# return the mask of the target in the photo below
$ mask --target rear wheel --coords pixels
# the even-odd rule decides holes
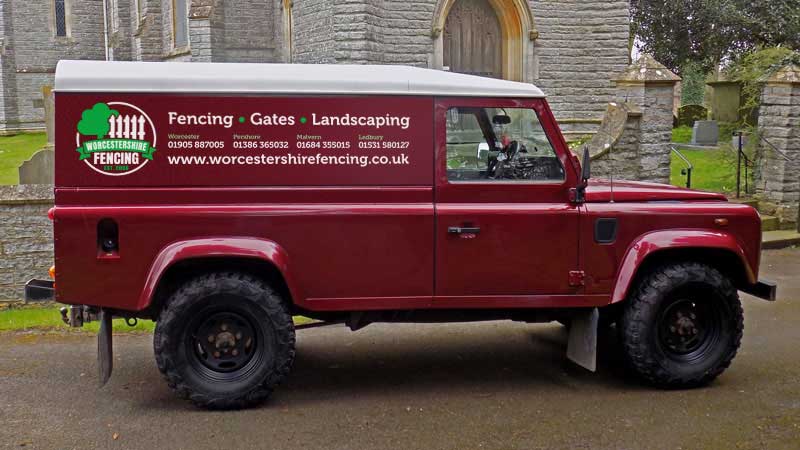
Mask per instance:
[[[625,358],[633,371],[650,383],[663,387],[693,387],[708,383],[721,374],[730,364],[737,352],[743,333],[743,313],[736,289],[728,278],[712,267],[697,263],[683,263],[665,266],[645,277],[627,302],[619,324]]]
[[[217,409],[236,409],[255,405],[265,400],[288,373],[293,362],[295,337],[292,319],[284,302],[269,286],[259,279],[239,273],[215,273],[201,276],[186,283],[172,295],[158,321],[154,337],[154,346],[157,364],[170,386],[181,396],[200,406]]]

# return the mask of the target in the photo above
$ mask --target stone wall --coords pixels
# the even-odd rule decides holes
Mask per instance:
[[[547,95],[551,106],[565,134],[581,135],[596,128],[596,120],[600,118],[607,104],[615,98],[614,76],[623,71],[630,62],[628,43],[630,32],[628,1],[591,0],[574,1],[552,0],[530,1],[539,38],[535,41],[535,72],[532,79]]]
[[[643,56],[615,78],[616,87],[615,91],[616,103],[623,104],[628,111],[628,118],[619,141],[614,145],[610,153],[599,158],[593,168],[593,173],[599,177],[608,178],[612,173],[615,179],[623,179],[664,183],[669,183],[670,176],[672,116],[675,84],[680,81],[678,77],[648,55]]]
[[[14,51],[10,36],[13,34],[11,7],[10,2],[4,1],[0,1],[0,134],[4,132],[7,128],[17,128],[16,92],[15,88],[16,80],[16,73],[14,63]]]
[[[613,76],[622,72],[629,63],[629,3],[625,1],[581,1],[550,0],[529,2],[538,34],[524,78],[533,81],[548,94],[551,105],[565,133],[584,134],[595,130],[608,102],[614,100],[616,91]],[[340,63],[402,64],[426,67],[434,66],[434,39],[432,35],[434,16],[443,0],[414,0],[410,2],[391,0],[351,0],[340,2],[328,0],[296,0],[293,7],[294,29],[294,62],[305,63],[335,62]]]
[[[292,61],[299,63],[340,63],[401,64],[429,67],[437,67],[435,19],[446,0],[186,0],[188,14],[198,13],[189,20],[189,45],[176,47],[173,40],[173,0],[109,0],[113,10],[108,15],[113,28],[109,37],[110,53],[114,60],[173,61],[276,62],[289,60],[284,34],[284,4],[292,4]],[[621,71],[628,62],[628,1],[572,0],[535,0],[528,3],[529,12],[520,6],[521,15],[533,17],[530,32],[520,38],[525,41],[522,79],[536,82],[548,95],[553,109],[564,131],[576,135],[595,130],[606,104],[615,98],[612,75]],[[53,37],[52,1],[0,0],[0,130],[41,126],[42,110],[38,95],[41,84],[52,84],[55,65],[58,59],[101,59],[105,57],[102,0],[67,0],[70,38]],[[513,5],[516,1],[492,1],[497,5]]]
[[[307,0],[294,2],[292,13],[293,21],[293,32],[292,39],[294,63],[335,63],[334,51],[335,45],[333,25],[333,2],[329,0]]]
[[[40,95],[42,86],[52,84],[56,64],[61,59],[102,59],[106,56],[104,48],[102,1],[92,1],[66,0],[68,29],[68,36],[63,37],[55,36],[52,1],[2,0],[3,31],[0,37],[3,41],[3,72],[14,72],[12,76],[4,73],[2,103],[15,103],[11,108],[14,112],[14,116],[8,115],[0,123],[0,129],[17,129],[42,128],[44,113]]]
[[[274,39],[275,32],[274,25],[274,16],[277,6],[275,0],[225,0],[223,4],[224,10],[222,27],[224,27],[224,37],[219,58],[214,60],[226,62],[272,62],[275,54]]]
[[[769,78],[762,92],[758,126],[758,133],[773,146],[760,141],[756,158],[758,169],[755,173],[756,194],[762,200],[759,205],[759,210],[778,217],[782,228],[799,225],[798,209],[800,202],[800,66],[786,66]]]
[[[48,278],[48,270],[53,264],[53,246],[52,223],[47,217],[47,211],[53,204],[53,185],[23,185],[21,186],[0,186],[0,240],[0,301],[16,301],[24,298],[24,284],[31,278]]]
[[[131,5],[128,0],[113,0],[117,6],[108,11],[109,19],[109,34],[108,38],[109,52],[109,60],[129,61],[133,58],[132,49],[132,43],[129,37],[133,34],[132,14],[135,13],[135,5]]]
[[[384,60],[384,45],[386,28],[384,24],[384,17],[386,13],[383,0],[366,0],[364,1],[342,2],[335,2],[333,9],[333,27],[336,44],[334,55],[337,63],[356,64],[381,64]]]
[[[432,67],[432,45],[431,28],[436,2],[420,0],[403,1],[393,0],[384,0],[384,26],[382,31],[384,43],[383,54],[385,63],[410,65],[424,67]]]
[[[135,9],[137,0],[129,0],[132,13],[130,16],[132,33],[131,37],[131,47],[132,59],[142,61],[160,61],[164,55],[163,20],[161,6],[161,0],[139,0],[141,10],[137,13]]]

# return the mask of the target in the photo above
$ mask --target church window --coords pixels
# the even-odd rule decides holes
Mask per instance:
[[[188,45],[188,9],[186,0],[173,0],[173,39],[175,48],[184,47]]]
[[[67,31],[66,8],[66,0],[54,0],[54,3],[55,35],[59,37],[65,37],[68,35]]]

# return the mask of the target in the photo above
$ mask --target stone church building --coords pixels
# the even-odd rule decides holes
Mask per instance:
[[[147,0],[0,0],[0,133],[43,127],[42,86],[52,84],[56,63],[61,59],[291,63],[406,64],[534,83],[547,93],[564,132],[578,134],[595,129],[609,100],[615,95],[613,79],[629,65],[629,1],[608,0]]]

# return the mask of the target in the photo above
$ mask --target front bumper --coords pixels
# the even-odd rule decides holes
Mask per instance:
[[[28,302],[47,301],[51,301],[55,299],[55,291],[54,282],[51,280],[30,279],[25,286],[25,301]]]
[[[769,301],[775,301],[777,297],[777,284],[771,280],[759,279],[758,282],[753,285],[747,286],[741,289],[744,292],[759,298]]]

